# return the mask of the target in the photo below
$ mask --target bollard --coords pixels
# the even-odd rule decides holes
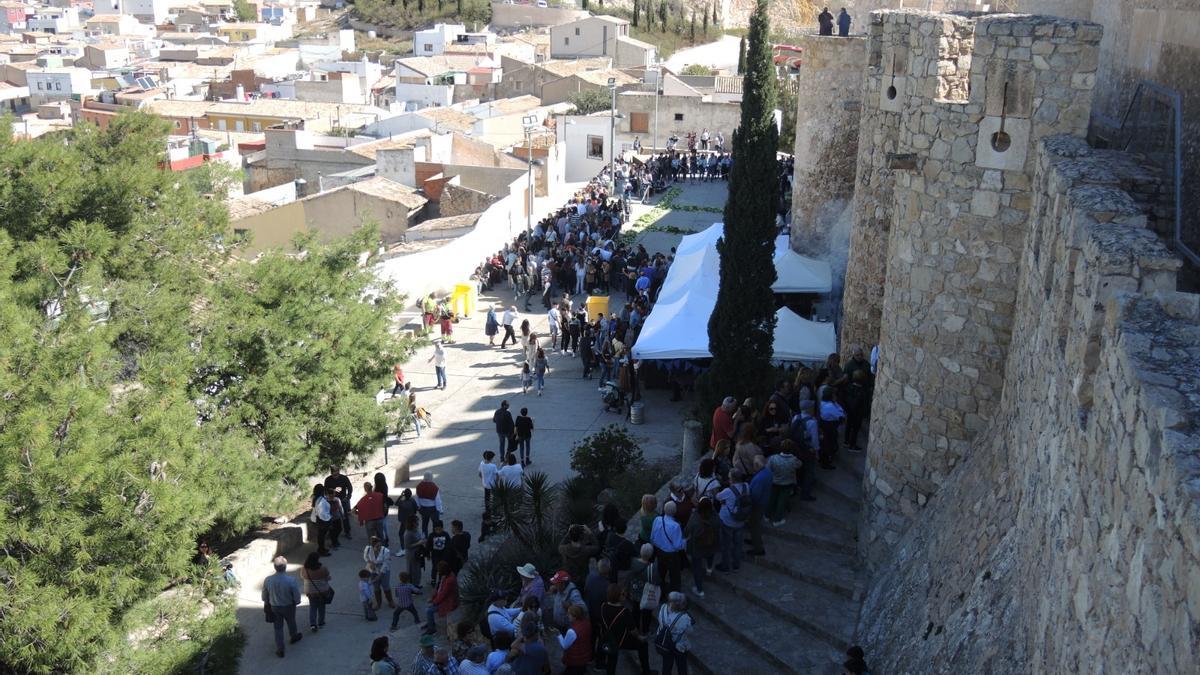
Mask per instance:
[[[399,463],[394,470],[393,485],[397,485],[408,482],[410,478],[410,474],[409,463],[407,457],[402,457]]]
[[[703,437],[702,439],[703,426],[699,421],[692,419],[688,419],[683,422],[683,436],[681,456],[683,471],[687,470],[689,463],[701,454],[703,447]]]

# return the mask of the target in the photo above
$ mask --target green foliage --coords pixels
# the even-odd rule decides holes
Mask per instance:
[[[767,0],[760,0],[751,18],[740,126],[733,134],[732,149],[737,160],[732,166],[724,218],[724,234],[717,244],[720,261],[720,282],[716,305],[709,321],[710,350],[713,356],[712,367],[700,381],[701,408],[709,410],[725,395],[741,397],[758,394],[766,389],[770,380],[775,306],[771,286],[776,279],[773,258],[779,190],[776,154],[778,135],[773,113],[776,107],[776,81],[771,54]]]
[[[642,0],[633,0],[632,15],[631,23],[634,28],[639,27],[640,9]]]
[[[667,0],[660,0],[658,11],[659,22],[662,32],[666,32],[667,27],[668,7]]]
[[[203,195],[211,195],[212,199],[222,201],[226,200],[234,187],[240,185],[244,178],[244,173],[241,169],[233,167],[226,163],[217,161],[210,161],[202,164],[198,167],[182,174],[196,194]]]
[[[462,21],[468,25],[484,25],[491,21],[491,0],[455,0],[454,4],[439,0],[435,3],[426,3],[425,0],[397,2],[393,0],[356,0],[353,6],[355,14],[364,21],[375,24],[409,30],[444,20]]]
[[[622,515],[628,517],[640,508],[642,495],[654,494],[671,479],[678,467],[677,461],[673,461],[668,464],[659,462],[651,463],[620,473],[613,481],[613,500]]]
[[[709,25],[710,10],[707,5],[703,11],[702,21],[703,29],[703,33],[707,36]]]
[[[795,79],[785,74],[779,77],[778,84],[779,101],[778,105],[782,115],[778,146],[779,151],[791,154],[795,151],[795,142],[797,107],[798,103]]]
[[[681,75],[690,76],[710,76],[714,74],[714,71],[709,67],[702,64],[690,64],[681,70]]]
[[[387,320],[398,299],[361,300],[375,281],[355,264],[371,233],[332,248],[309,246],[306,257],[267,256],[254,266],[229,257],[227,213],[222,202],[197,194],[196,184],[221,180],[164,172],[166,123],[150,116],[132,113],[116,118],[105,131],[84,124],[55,137],[13,143],[8,125],[0,121],[0,336],[0,559],[0,672],[91,672],[99,656],[119,648],[134,607],[190,575],[195,543],[200,536],[244,531],[280,502],[294,503],[296,486],[327,458],[349,457],[373,449],[385,420],[371,396],[406,348],[389,336]],[[130,666],[123,672],[169,672]]]
[[[518,489],[500,483],[493,491],[493,525],[496,530],[508,532],[527,549],[540,550],[556,546],[564,524],[559,521],[559,488],[551,483],[545,473],[539,472],[524,473],[522,484]]]
[[[695,10],[693,9],[691,14],[690,29],[689,34],[690,38],[694,43],[696,36],[696,19]]]
[[[739,53],[737,67],[737,75],[744,75],[746,71],[746,41],[744,36],[739,39]]]
[[[592,89],[579,91],[569,97],[568,102],[575,106],[576,114],[587,115],[597,112],[611,109],[611,94],[605,89]]]
[[[596,485],[598,490],[611,486],[614,477],[628,470],[638,468],[644,464],[644,458],[637,439],[621,426],[612,423],[597,432],[576,442],[571,451],[571,467],[585,480]]]
[[[131,636],[129,640],[119,640],[100,657],[97,669],[100,673],[115,675],[130,673],[196,673],[202,663],[205,671],[213,673],[236,672],[238,660],[245,638],[237,623],[235,595],[219,595],[207,596],[190,588],[174,590],[135,605],[126,616],[119,634]]]
[[[233,4],[237,17],[239,21],[256,21],[258,18],[255,6],[246,0],[233,0]]]

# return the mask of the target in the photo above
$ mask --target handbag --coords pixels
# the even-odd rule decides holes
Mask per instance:
[[[271,605],[267,602],[264,602],[264,607],[265,621],[270,624],[274,624],[276,620],[276,616]]]
[[[645,610],[652,610],[657,608],[660,604],[661,590],[660,586],[653,581],[653,566],[647,566],[647,580],[643,588],[639,605],[639,608]]]
[[[660,625],[654,639],[654,646],[656,651],[661,655],[665,656],[676,652],[676,642],[673,631],[676,624],[684,614],[680,612],[669,625]]]
[[[319,580],[315,581],[311,579],[311,576],[306,569],[304,573],[306,578],[317,590],[322,599],[323,603],[327,605],[332,603],[335,595],[335,591],[327,580]],[[325,588],[321,589],[320,584],[324,584]]]

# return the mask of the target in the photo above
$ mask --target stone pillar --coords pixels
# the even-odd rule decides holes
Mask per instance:
[[[703,450],[703,426],[701,422],[691,419],[683,421],[683,433],[681,459],[682,471],[687,471],[688,465],[701,455]]]
[[[861,546],[869,564],[882,559],[985,428],[1000,400],[1014,314],[1019,268],[1032,201],[1031,186],[1037,142],[1052,134],[1086,135],[1100,30],[1098,25],[1037,16],[991,15],[978,18],[904,11],[882,13],[882,32],[906,32],[910,35],[896,151],[881,159],[893,172],[894,198],[880,326],[881,363],[873,405],[866,485],[867,502]],[[882,82],[881,106],[890,92]]]
[[[831,232],[842,213],[848,207],[854,187],[862,92],[861,79],[866,60],[866,38],[861,36],[843,38],[803,34],[795,43],[803,49],[803,59],[797,82],[797,101],[791,247],[800,253],[822,259],[837,257],[837,269],[844,269],[846,241],[839,242]]]
[[[862,79],[861,106],[857,161],[847,265],[843,291],[840,342],[844,352],[861,345],[866,351],[878,342],[888,240],[891,224],[894,181],[887,157],[896,153],[899,132],[901,103],[905,88],[911,27],[903,22],[895,21],[885,24],[881,13],[873,12],[869,26],[865,74]]]

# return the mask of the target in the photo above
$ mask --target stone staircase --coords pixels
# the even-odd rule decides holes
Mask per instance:
[[[690,611],[697,624],[692,636],[691,669],[705,675],[752,673],[840,674],[845,651],[853,642],[864,585],[857,561],[856,546],[864,454],[840,453],[837,471],[818,470],[814,502],[795,500],[786,523],[779,528],[764,523],[764,557],[747,558],[739,572],[731,574],[716,573],[705,581],[705,598],[697,599],[689,592]],[[625,661],[622,672],[637,673],[634,660]],[[685,571],[683,587],[690,591],[691,575]],[[659,657],[651,652],[652,666],[657,669]]]

